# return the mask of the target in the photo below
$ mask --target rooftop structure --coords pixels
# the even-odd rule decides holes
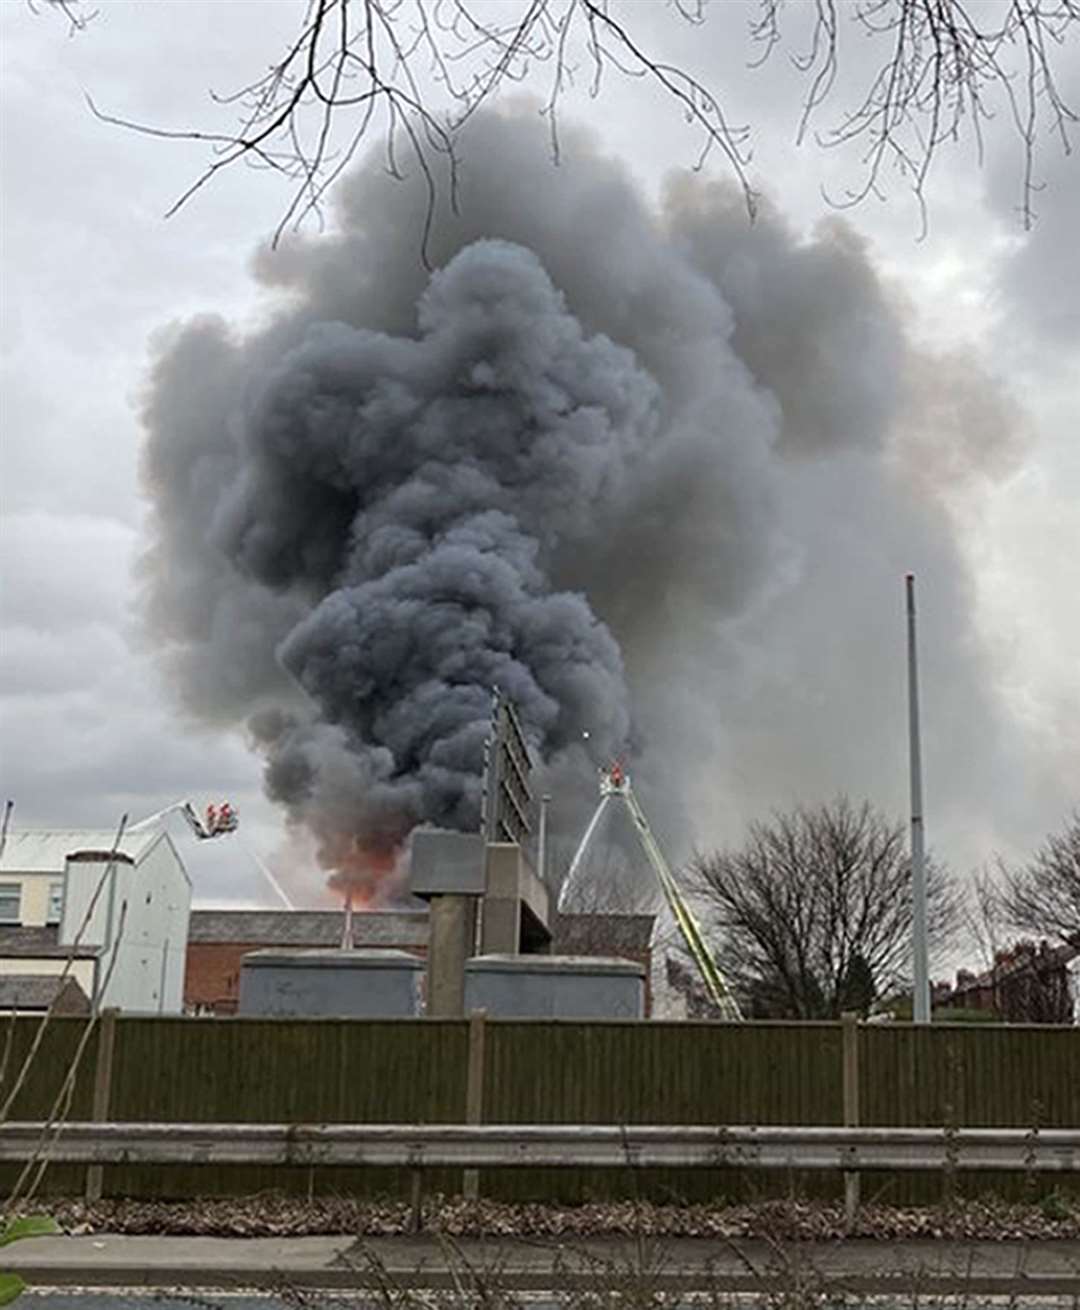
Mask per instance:
[[[191,1012],[230,1014],[237,1010],[243,958],[252,952],[265,949],[337,949],[341,944],[343,915],[340,910],[312,911],[205,909],[191,912],[185,981],[185,1008]],[[551,924],[553,952],[562,955],[617,956],[649,967],[653,918],[649,915],[591,915],[556,915]],[[378,910],[353,914],[352,939],[357,950],[376,948],[406,951],[419,958],[427,955],[430,926],[428,910]]]
[[[7,979],[69,975],[96,1006],[155,1013],[178,1013],[182,1007],[183,964],[192,886],[170,836],[159,830],[127,832],[118,840],[114,830],[61,828],[44,830],[18,830],[6,833],[0,860],[0,976]]]

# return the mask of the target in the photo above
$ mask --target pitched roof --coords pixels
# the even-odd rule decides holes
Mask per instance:
[[[88,829],[59,829],[37,830],[14,830],[8,834],[0,860],[0,875],[19,873],[64,873],[66,858],[76,852],[90,850],[110,852],[116,841],[116,830]],[[117,849],[137,862],[162,834],[157,830],[125,834]]]
[[[610,954],[622,951],[647,952],[650,948],[655,919],[651,914],[590,914],[557,914],[552,925],[553,939],[553,950],[560,954]]]
[[[343,911],[271,910],[258,911],[213,909],[192,911],[189,926],[189,942],[254,944],[270,946],[336,946],[340,944],[344,927]],[[355,913],[352,920],[353,938],[357,946],[383,945],[404,946],[426,944],[428,937],[428,916],[426,910],[413,911],[372,911]]]
[[[58,926],[32,926],[0,925],[0,958],[26,957],[47,958],[66,958],[73,953],[70,947],[58,945]],[[99,952],[99,947],[81,946],[74,953],[74,958],[94,958]]]
[[[70,977],[62,979],[57,976],[33,975],[12,975],[0,977],[0,1010],[47,1010],[61,994],[74,990],[83,1001],[87,999],[76,979]]]
[[[196,909],[190,914],[189,941],[196,943],[225,943],[293,947],[332,947],[340,944],[345,922],[341,910],[264,910]],[[586,915],[556,915],[553,947],[563,954],[609,954],[624,951],[643,953],[649,950],[654,921],[653,915]],[[355,912],[352,922],[355,946],[423,946],[428,942],[428,910],[386,910]]]

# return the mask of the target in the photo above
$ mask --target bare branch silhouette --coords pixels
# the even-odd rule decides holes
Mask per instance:
[[[719,956],[751,1015],[772,1018],[836,1018],[845,1009],[867,1010],[875,997],[886,996],[906,983],[911,947],[910,869],[904,824],[891,821],[867,803],[857,805],[843,796],[827,804],[773,815],[768,822],[752,824],[742,848],[700,857],[691,866],[708,916],[719,939]],[[955,925],[958,909],[947,871],[931,862],[928,872],[931,944],[941,944]]]
[[[1080,811],[1076,811],[1059,833],[1050,834],[1026,864],[1016,867],[1001,864],[999,872],[1000,884],[999,898],[1003,916],[1016,928],[1039,937],[1057,938],[1062,942],[1080,947]]]
[[[730,121],[722,91],[661,57],[651,17],[656,7],[614,0],[386,0],[298,0],[296,35],[266,73],[212,101],[236,117],[217,130],[178,129],[138,122],[90,104],[101,120],[164,139],[206,143],[212,159],[168,209],[172,215],[221,172],[240,162],[280,172],[292,191],[273,238],[319,212],[328,189],[364,144],[381,139],[389,172],[400,177],[410,162],[423,176],[428,192],[428,229],[441,187],[455,200],[458,184],[457,137],[470,118],[507,86],[527,85],[538,93],[550,125],[553,158],[559,158],[559,112],[566,91],[579,83],[596,99],[611,74],[659,87],[698,138],[697,165],[716,152],[739,182],[751,216],[756,200],[749,176],[751,127]],[[811,13],[806,46],[791,51],[787,32],[790,10],[783,0],[761,0],[749,8],[749,38],[761,51],[750,67],[760,67],[783,51],[808,84],[800,107],[792,106],[800,143],[811,137],[824,148],[851,147],[860,158],[860,181],[829,202],[847,208],[880,193],[887,172],[897,174],[913,189],[925,226],[928,182],[941,145],[968,138],[981,156],[986,126],[1001,116],[1021,143],[1023,159],[1018,209],[1029,226],[1040,185],[1033,166],[1044,128],[1057,137],[1067,154],[1078,115],[1062,86],[1061,53],[1080,23],[1080,0],[997,0],[819,0],[796,11],[801,25]],[[703,25],[710,15],[704,0],[669,0],[664,13],[672,24]],[[94,17],[75,0],[26,0],[61,11],[75,33]],[[839,108],[832,125],[816,126],[837,100],[840,73],[857,87],[853,107]]]

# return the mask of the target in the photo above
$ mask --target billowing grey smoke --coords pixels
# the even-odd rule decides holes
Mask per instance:
[[[395,182],[373,161],[340,190],[337,231],[260,255],[257,272],[279,293],[270,322],[242,337],[206,318],[177,329],[160,352],[146,406],[154,542],[144,564],[147,621],[184,703],[204,720],[247,725],[266,757],[267,791],[318,836],[325,865],[364,886],[418,821],[469,827],[477,821],[480,758],[493,684],[515,699],[571,833],[591,804],[591,766],[625,749],[675,854],[772,805],[846,789],[892,807],[903,781],[899,585],[908,567],[926,572],[951,610],[949,634],[928,657],[928,681],[949,697],[940,742],[968,762],[942,795],[958,806],[1000,766],[983,657],[973,639],[971,597],[953,526],[957,497],[988,468],[1009,466],[1011,411],[969,361],[929,360],[908,345],[900,318],[856,237],[838,223],[803,241],[768,209],[752,230],[730,190],[695,177],[675,180],[657,214],[584,133],[565,132],[561,166],[552,169],[543,125],[528,112],[476,117],[464,142],[461,211],[437,213],[429,247],[434,275],[419,260],[426,196],[420,181]],[[686,810],[703,799],[705,820],[690,828]],[[928,466],[947,471],[943,484],[925,481]]]
[[[243,585],[309,601],[289,631],[276,635],[276,660],[307,695],[318,716],[272,708],[254,712],[249,724],[267,755],[267,787],[320,835],[326,862],[363,880],[419,822],[474,829],[479,821],[481,767],[495,686],[510,696],[541,759],[551,759],[580,743],[585,725],[607,753],[627,744],[630,716],[619,648],[582,595],[554,588],[549,571],[558,552],[587,549],[602,513],[618,513],[633,466],[657,428],[658,389],[625,349],[602,337],[586,338],[533,253],[504,241],[477,241],[433,276],[418,305],[416,338],[401,338],[339,323],[313,323],[265,374],[254,378],[234,414],[236,470],[213,490],[212,542]]]

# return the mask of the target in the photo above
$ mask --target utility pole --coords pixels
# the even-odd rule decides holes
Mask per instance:
[[[548,794],[543,794],[540,802],[538,848],[537,858],[539,879],[546,884],[547,866],[547,839],[548,817],[552,797]]]
[[[913,1019],[916,1024],[930,1023],[931,1007],[928,968],[927,910],[924,819],[923,813],[916,635],[915,578],[911,572],[906,577],[908,664],[909,750],[910,774],[912,903],[913,907],[913,974],[914,978]]]

